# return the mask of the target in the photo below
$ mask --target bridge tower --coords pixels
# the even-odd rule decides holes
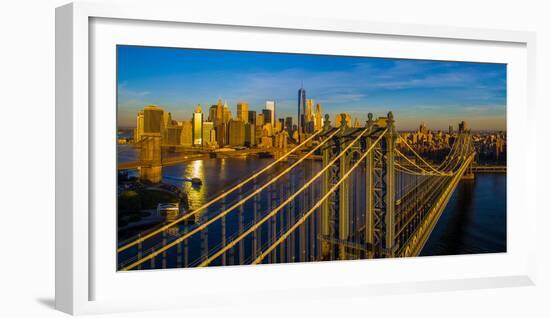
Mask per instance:
[[[393,257],[394,253],[395,231],[394,232],[395,216],[395,170],[394,166],[395,148],[397,135],[394,123],[393,113],[389,112],[386,118],[382,117],[375,122],[371,113],[368,114],[367,127],[370,132],[367,137],[366,149],[370,148],[378,137],[382,130],[387,129],[387,133],[367,156],[365,162],[366,217],[364,237],[367,249],[367,258]]]
[[[360,253],[365,253],[367,258],[378,257],[392,257],[394,252],[395,175],[394,168],[394,153],[397,135],[394,124],[393,114],[389,112],[387,117],[381,117],[374,121],[373,116],[370,112],[365,128],[349,128],[344,115],[339,134],[322,148],[323,167],[327,165],[362,132],[367,129],[361,138],[359,143],[355,145],[329,168],[322,179],[322,193],[325,193],[341,179],[361,155],[365,153],[369,148],[374,147],[365,158],[364,172],[360,179],[364,181],[366,210],[364,212],[364,230],[359,231],[357,224],[355,228],[350,228],[350,202],[351,178],[346,179],[334,193],[323,203],[321,213],[321,259],[326,260],[355,258]],[[326,115],[324,130],[326,134],[333,129],[330,125],[329,117]],[[386,135],[375,144],[376,140],[387,129]],[[353,237],[353,243],[349,240]]]
[[[466,122],[464,121],[463,121],[459,123],[459,136],[457,141],[462,143],[461,147],[466,147],[467,149],[468,150],[464,153],[469,153],[472,151],[474,151],[471,138],[471,131],[468,127]],[[466,171],[463,176],[461,180],[473,180],[475,179],[475,175],[472,169],[473,161],[466,169]]]
[[[321,211],[321,227],[320,231],[321,245],[321,260],[335,260],[335,248],[329,238],[333,238],[336,234],[336,224],[335,217],[338,211],[339,197],[340,187],[322,204]],[[321,190],[323,194],[327,193],[332,186],[337,183],[340,169],[340,161],[338,161],[329,168],[322,178]],[[338,155],[342,148],[340,142],[340,138],[334,138],[326,144],[326,146],[322,148],[322,158],[323,166],[326,166],[332,159]],[[327,113],[325,117],[323,130],[326,135],[332,128],[330,124],[329,116]]]
[[[160,134],[155,135],[144,136],[141,143],[142,143],[140,151],[140,165],[139,169],[140,173],[140,180],[153,183],[158,183],[161,181],[162,171],[161,146],[161,138]]]

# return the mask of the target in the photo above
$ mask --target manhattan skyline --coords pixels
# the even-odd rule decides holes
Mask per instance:
[[[196,105],[201,104],[205,110],[219,99],[227,102],[234,113],[238,101],[247,101],[250,110],[262,110],[267,100],[275,100],[277,104],[276,118],[292,117],[297,121],[298,90],[303,83],[308,98],[322,105],[323,113],[328,113],[333,121],[336,113],[344,111],[361,122],[365,122],[368,111],[381,116],[389,108],[396,114],[400,130],[415,129],[421,121],[432,129],[444,129],[466,117],[473,130],[506,130],[506,65],[502,64],[459,62],[448,62],[378,58],[212,50],[126,46],[117,46],[118,127],[134,127],[136,113],[146,105],[153,104],[163,107],[179,120],[190,120]]]

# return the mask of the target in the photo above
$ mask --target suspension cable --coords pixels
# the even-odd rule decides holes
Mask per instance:
[[[267,249],[260,254],[251,264],[258,264],[272,251],[280,244],[290,235],[302,224],[306,221],[309,216],[314,213],[316,209],[320,207],[323,202],[331,195],[336,191],[336,190],[363,161],[369,153],[379,141],[383,135],[388,130],[386,130],[357,161],[323,197],[308,211],[291,227],[273,244]]]
[[[356,137],[353,141],[334,158],[321,170],[307,182],[296,192],[294,193],[275,209],[271,211],[263,218],[242,234],[236,239],[232,241],[223,248],[202,262],[198,267],[208,266],[213,260],[220,256],[259,227],[264,223],[274,216],[296,197],[308,187],[316,180],[349,150],[370,128],[366,128],[363,132]],[[387,131],[386,128],[373,144],[366,153],[370,152],[379,141],[383,137]]]
[[[254,179],[274,166],[286,158],[301,147],[305,145],[320,133],[323,131],[319,130],[300,144],[295,147],[284,155],[238,184],[229,190],[224,192],[207,203],[196,209],[182,216],[158,229],[138,238],[132,242],[128,243],[117,249],[117,252],[121,252],[160,233],[189,218],[208,208],[210,206],[226,197],[250,181]]]
[[[341,184],[357,167],[362,161],[366,156],[371,149],[369,149],[366,153],[362,155],[360,159],[353,165],[349,171],[345,173],[342,177],[325,195],[288,230],[273,244],[252,262],[252,264],[257,264],[261,263],[266,256],[270,253],[280,244],[285,240],[301,225],[312,215],[315,211]]]
[[[434,174],[427,174],[419,172],[414,171],[407,168],[403,166],[396,162],[395,161],[395,166],[401,168],[399,169],[395,168],[397,169],[395,170],[404,173],[408,173],[406,174],[421,176],[432,175]]]
[[[188,232],[181,237],[164,246],[164,247],[148,255],[140,260],[129,265],[123,268],[122,271],[129,270],[155,257],[164,251],[181,242],[187,239],[208,226],[226,215],[250,199],[286,174],[321,147],[339,132],[341,129],[337,129],[305,155],[283,171],[253,192],[229,208],[223,211],[199,226]]]
[[[405,160],[419,169],[427,175],[431,175],[448,176],[453,174],[446,173],[435,170],[433,170],[437,172],[436,173],[430,172],[424,169],[418,165],[413,161],[403,154],[397,149],[395,149],[396,154],[397,154],[404,158]]]
[[[441,173],[441,172],[434,168],[419,155],[408,143],[404,138],[399,135],[398,135],[399,137],[411,151],[416,157],[417,157],[426,165],[432,170],[436,173],[442,174]]]

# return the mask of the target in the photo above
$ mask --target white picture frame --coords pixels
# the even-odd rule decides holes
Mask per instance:
[[[338,297],[424,291],[435,291],[530,285],[535,283],[535,256],[534,243],[535,233],[535,194],[519,188],[535,181],[534,165],[525,164],[534,156],[534,140],[523,137],[535,134],[535,126],[530,123],[534,115],[535,34],[527,32],[492,30],[324,19],[300,19],[282,16],[253,16],[247,15],[215,16],[208,12],[187,12],[184,4],[152,8],[147,6],[118,6],[114,3],[107,4],[73,3],[56,9],[56,304],[56,308],[67,313],[77,314],[207,305],[214,299],[216,304],[229,304],[241,301],[243,294],[248,302],[264,302],[268,294],[273,301],[286,301],[298,299],[320,299],[338,293]],[[323,264],[303,264],[279,266],[218,268],[194,271],[191,286],[198,286],[198,280],[206,276],[213,277],[208,289],[201,292],[212,297],[206,302],[203,297],[188,295],[185,300],[158,295],[138,302],[123,296],[125,289],[117,289],[115,285],[102,285],[110,288],[96,288],[95,280],[105,278],[95,262],[100,255],[95,252],[102,243],[91,236],[103,224],[90,213],[98,203],[90,198],[96,186],[92,182],[97,164],[93,149],[98,150],[96,141],[101,140],[93,119],[97,115],[91,106],[96,98],[90,92],[95,82],[91,77],[94,48],[90,46],[98,35],[92,27],[97,20],[148,23],[172,23],[161,27],[166,29],[165,41],[170,41],[170,30],[179,23],[198,27],[205,26],[213,30],[234,27],[257,32],[313,32],[319,36],[349,37],[362,36],[375,36],[420,39],[435,43],[447,41],[458,47],[476,43],[490,43],[517,48],[518,79],[510,78],[510,83],[518,93],[507,113],[509,130],[518,134],[510,136],[509,185],[518,189],[508,201],[508,211],[516,211],[521,198],[524,217],[519,230],[513,228],[507,232],[518,243],[511,245],[513,250],[503,255],[469,256],[399,260],[374,260],[354,262],[334,262]],[[172,280],[183,272],[169,270],[134,274],[116,273],[114,266],[112,274],[128,284],[139,279],[142,284],[149,285],[148,277],[155,277],[159,282]],[[322,275],[336,271],[353,273],[365,266],[369,266],[369,271],[381,274],[366,281],[353,279],[352,275],[342,275],[319,284],[314,283],[314,275]],[[222,285],[226,276],[250,278],[237,289],[222,289]],[[291,277],[302,276],[302,280],[296,280],[286,288],[276,284],[282,274]],[[271,276],[273,282],[262,288],[262,298],[254,288],[254,282]],[[464,269],[464,273],[453,275],[435,270],[439,265]],[[393,270],[397,272],[407,268],[419,275],[407,278],[406,274],[389,277],[384,272]],[[499,61],[498,47],[485,51]],[[477,262],[487,262],[487,268],[475,269]],[[113,294],[103,298],[98,292],[105,294],[107,289],[113,290]],[[504,265],[491,271],[488,264],[500,264]],[[113,38],[104,43],[114,43],[120,38]],[[427,56],[421,53],[410,58]]]

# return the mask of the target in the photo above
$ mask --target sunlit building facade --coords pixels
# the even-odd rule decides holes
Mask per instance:
[[[181,135],[181,145],[187,147],[191,147],[193,142],[193,126],[191,121],[183,121],[181,124],[182,128]]]
[[[319,130],[321,130],[323,126],[323,117],[322,115],[321,104],[319,103],[316,104],[315,115],[315,124],[314,126],[316,131]]]
[[[202,133],[202,128],[203,118],[202,109],[200,105],[198,105],[195,110],[193,114],[192,122],[193,124],[193,145],[196,146],[202,146],[203,142]]]
[[[229,145],[232,146],[244,146],[245,140],[245,126],[243,122],[239,120],[230,120],[229,123],[229,127],[228,131],[229,135]]]
[[[346,125],[349,127],[351,127],[352,121],[351,115],[347,113],[339,113],[341,114],[337,114],[335,118],[335,127],[340,127],[344,119],[346,121]]]
[[[166,139],[165,144],[169,146],[179,146],[181,143],[182,127],[183,126],[175,124],[177,125],[169,125],[166,130]]]
[[[237,119],[243,122],[244,123],[248,123],[249,120],[248,115],[248,103],[244,102],[239,102],[237,105]]]
[[[143,135],[149,135],[147,136],[156,135],[160,136],[162,132],[164,116],[164,109],[154,105],[144,106],[143,115]]]
[[[139,111],[136,118],[136,127],[134,130],[134,142],[136,143],[140,141],[143,135],[144,129],[144,113],[143,111]]]
[[[244,145],[248,147],[252,147],[255,146],[256,142],[256,129],[254,124],[249,123],[245,123],[244,126]]]
[[[270,121],[269,122],[273,125],[275,125],[276,111],[276,105],[275,101],[266,101],[266,109],[271,111]]]
[[[215,136],[216,136],[214,128],[214,123],[210,121],[204,121],[202,124],[202,134],[203,146],[206,146],[211,147],[215,146],[216,142]]]

